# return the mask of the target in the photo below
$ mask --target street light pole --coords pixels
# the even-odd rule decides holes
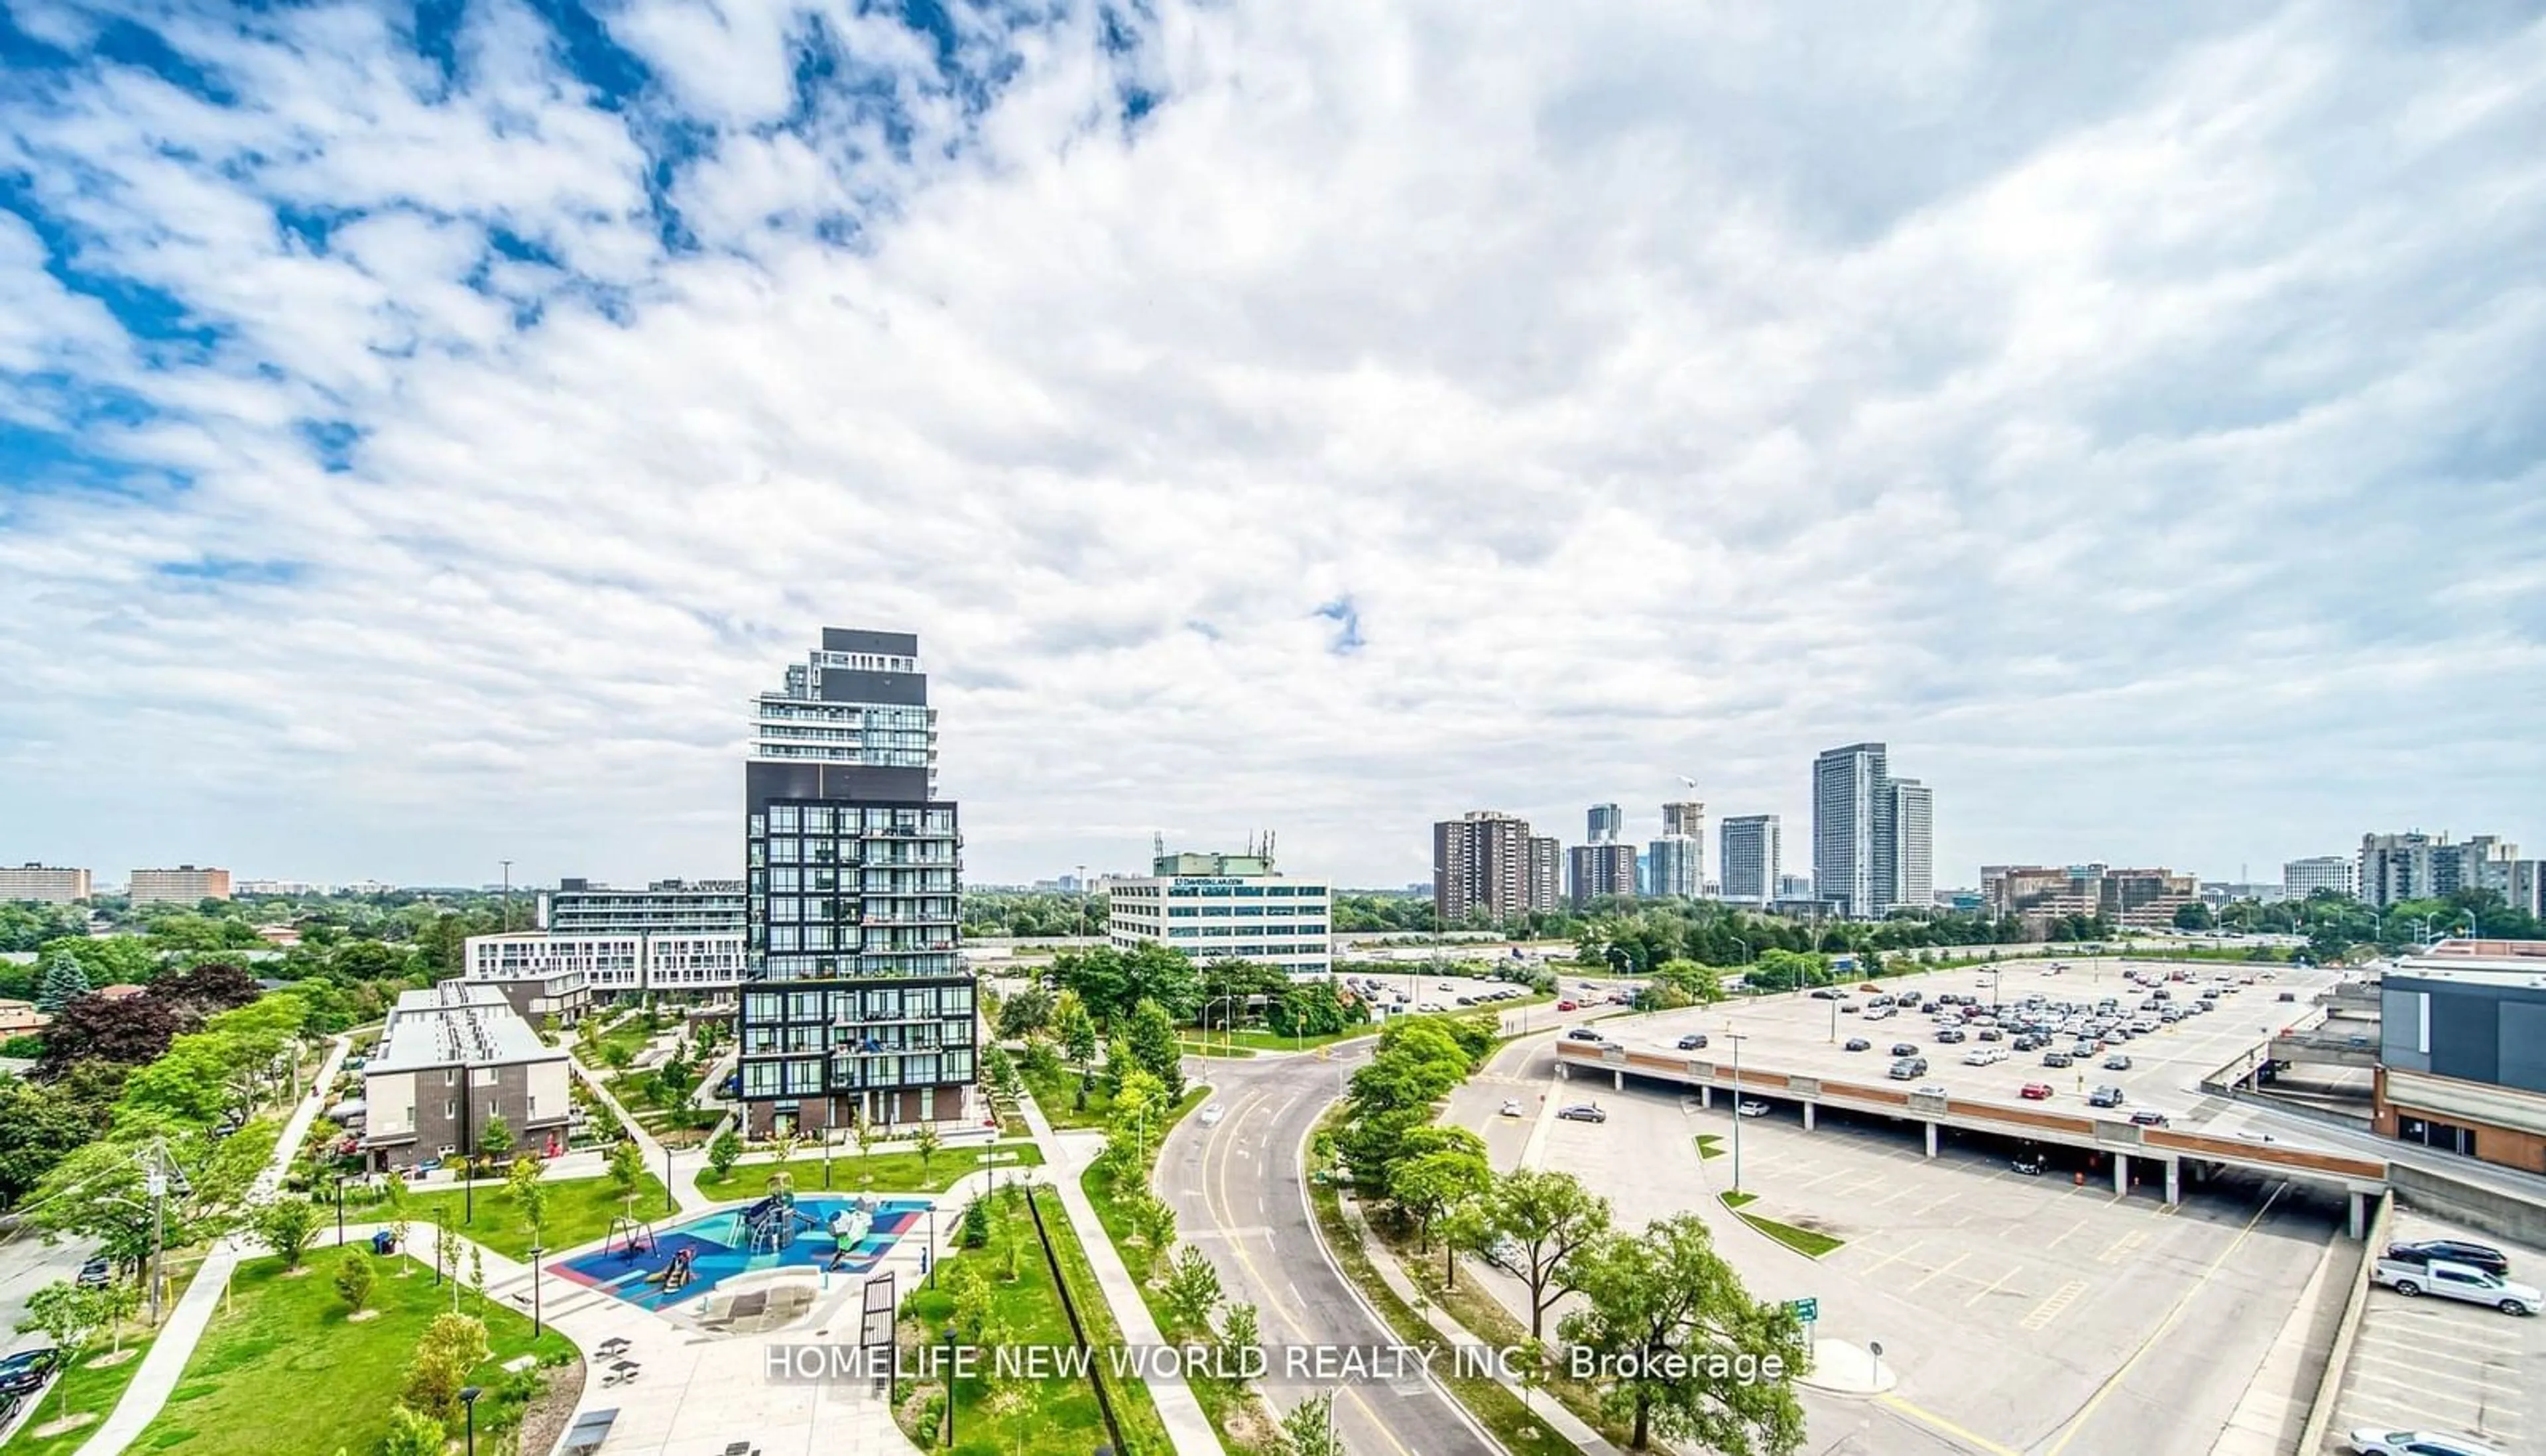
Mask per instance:
[[[467,1456],[473,1456],[474,1451],[473,1436],[473,1413],[474,1406],[483,1393],[483,1388],[475,1386],[466,1386],[459,1393],[467,1417]]]
[[[1733,1164],[1733,1191],[1740,1192],[1740,1128],[1742,1120],[1740,1113],[1741,1097],[1740,1067],[1740,1044],[1747,1039],[1746,1034],[1727,1033],[1727,1039],[1732,1042],[1734,1051],[1733,1095],[1735,1118],[1732,1143]]]
[[[535,1243],[529,1251],[534,1310],[534,1339],[540,1338],[544,1327],[541,1270],[545,1248]]]
[[[956,1346],[958,1331],[951,1324],[944,1330],[947,1355],[946,1379],[947,1388],[946,1443],[950,1449],[956,1444]]]
[[[340,1171],[335,1176],[336,1232],[336,1244],[341,1247],[345,1242],[345,1210],[344,1195],[345,1179]]]

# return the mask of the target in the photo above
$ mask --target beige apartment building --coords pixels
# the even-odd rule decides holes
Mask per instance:
[[[88,869],[51,867],[30,862],[20,867],[0,867],[0,901],[31,901],[43,903],[64,904],[89,899],[92,893],[92,876]]]
[[[131,871],[128,897],[132,904],[174,904],[193,905],[205,899],[226,900],[232,899],[231,874],[225,869],[182,865],[173,869],[136,869]]]

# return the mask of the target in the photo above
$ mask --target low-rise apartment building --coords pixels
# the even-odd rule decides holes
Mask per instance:
[[[545,1044],[499,986],[455,978],[430,988],[403,992],[389,1015],[381,1040],[365,1067],[361,1149],[373,1169],[409,1169],[422,1159],[445,1159],[476,1152],[489,1119],[501,1118],[516,1151],[547,1157],[564,1152],[572,1109],[566,1051]]]

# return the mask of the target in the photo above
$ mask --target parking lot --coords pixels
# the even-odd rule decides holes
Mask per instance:
[[[1791,993],[1634,1018],[1608,1027],[1612,1038],[1633,1051],[1686,1057],[1676,1042],[1690,1034],[1707,1035],[1706,1059],[1725,1066],[1733,1062],[1735,1033],[1746,1069],[1875,1084],[1887,1083],[1895,1044],[1912,1045],[1929,1066],[1914,1081],[1942,1087],[1953,1098],[2083,1112],[2092,1089],[2112,1084],[2125,1094],[2118,1116],[2144,1109],[2164,1113],[2173,1127],[2232,1133],[2246,1119],[2244,1109],[2201,1096],[2200,1079],[2261,1046],[2276,1032],[2315,1015],[2314,996],[2338,979],[2334,971],[2262,965],[2079,962],[2056,972],[2051,962],[2008,962],[1994,968],[1974,968],[1881,981],[1878,993],[1849,987],[1830,1000]],[[2180,972],[2187,979],[2163,983],[2168,1005],[2192,1001],[2209,984],[2224,981],[2228,987],[2214,1009],[2114,1044],[2064,1069],[2045,1066],[2047,1053],[2074,1054],[2075,1039],[2063,1036],[2051,1048],[2012,1052],[2010,1031],[1992,1043],[1969,1027],[1958,1042],[1939,1041],[1937,1022],[1914,1004],[1886,1017],[1872,1002],[1874,995],[1968,996],[2002,1009],[2032,994],[2090,1005],[2110,997],[2135,1014],[2155,989],[2126,979],[2126,970],[2157,978]],[[1967,1056],[1994,1051],[2009,1054],[1992,1066],[1966,1066]],[[2028,1082],[2049,1090],[2047,1098],[2026,1099],[2020,1091]],[[2128,1069],[2107,1069],[2105,1058],[2116,1054],[2129,1058]]]
[[[1985,1135],[1946,1136],[1932,1161],[1908,1126],[1827,1111],[1811,1134],[1789,1117],[1740,1119],[1740,1189],[1757,1197],[1742,1211],[1845,1241],[1816,1261],[1732,1219],[1715,1200],[1733,1185],[1734,1117],[1726,1099],[1704,1111],[1695,1097],[1658,1088],[1532,1082],[1536,1065],[1517,1075],[1485,1078],[1453,1101],[1453,1117],[1485,1132],[1498,1167],[1524,1159],[1575,1174],[1612,1200],[1621,1226],[1698,1210],[1718,1229],[1718,1243],[1756,1298],[1818,1298],[1821,1335],[1881,1345],[1901,1384],[1877,1404],[1899,1433],[1869,1449],[2095,1452],[2207,1451],[2245,1391],[2341,1220],[2339,1200],[2324,1191],[2244,1175],[2189,1189],[2171,1210],[2153,1185],[2117,1199],[2094,1154],[2052,1149],[2052,1169],[2031,1177],[2009,1168],[2009,1146]],[[1599,1124],[1555,1120],[1537,1094],[1561,1103],[1596,1100],[1609,1117]],[[1812,1433],[1815,1449],[1855,1429],[1862,1408]],[[1521,1118],[1498,1115],[1505,1097],[1519,1099]],[[1713,1155],[1700,1156],[1698,1135],[1715,1139]]]
[[[2385,1288],[2372,1288],[2338,1400],[2328,1452],[2349,1451],[2341,1435],[2355,1428],[2429,1429],[2470,1436],[2516,1456],[2546,1456],[2546,1320],[2522,1318],[2460,1302],[2432,1297],[2408,1298]],[[2509,1244],[2399,1210],[2390,1240],[2459,1239],[2494,1244],[2510,1256],[2512,1279],[2534,1285],[2546,1279],[2546,1253]]]

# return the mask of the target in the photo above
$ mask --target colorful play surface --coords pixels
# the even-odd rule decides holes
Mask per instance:
[[[596,1251],[552,1265],[553,1272],[646,1309],[662,1309],[696,1298],[738,1274],[770,1269],[806,1268],[851,1276],[864,1275],[878,1266],[901,1235],[927,1216],[932,1204],[926,1199],[869,1199],[828,1195],[801,1197],[786,1205],[770,1199],[724,1209],[673,1225],[633,1246],[623,1234]]]

